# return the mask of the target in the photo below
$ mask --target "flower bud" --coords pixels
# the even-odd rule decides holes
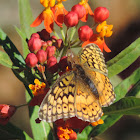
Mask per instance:
[[[57,37],[55,36],[51,36],[51,40],[54,41],[58,40],[57,39]]]
[[[67,71],[66,70],[67,65],[68,67],[67,56],[63,56],[60,60],[58,66],[59,64],[59,69],[63,71]]]
[[[35,53],[39,50],[41,49],[42,43],[41,39],[37,38],[33,36],[33,37],[30,38],[28,42],[28,46],[30,51],[32,52],[36,52]]]
[[[107,8],[103,7],[99,7],[95,9],[94,14],[94,20],[97,22],[102,22],[106,20],[109,16],[109,12]]]
[[[86,11],[85,7],[79,4],[75,5],[74,5],[71,10],[76,13],[77,13],[78,17],[78,19],[79,19],[83,18],[86,13]]]
[[[60,49],[63,48],[63,40],[62,39],[58,39],[55,44],[56,48]]]
[[[42,47],[40,47],[44,50],[46,50],[46,49],[48,45],[46,41],[43,41],[42,43]]]
[[[27,66],[31,67],[35,67],[38,61],[38,60],[35,54],[33,53],[29,53],[26,58],[25,61]]]
[[[55,46],[48,46],[46,49],[47,56],[48,58],[54,55],[56,50]]]
[[[47,59],[47,53],[43,50],[39,50],[36,54],[37,60],[38,58],[39,63],[43,64]]]
[[[93,31],[89,26],[85,25],[86,26],[81,26],[78,30],[79,39],[82,41],[87,41],[89,39],[91,39],[89,38],[93,35]]]
[[[31,35],[31,39],[33,37],[40,38],[40,35],[38,33],[34,33]]]
[[[70,140],[76,140],[77,139],[77,135],[76,132],[73,131],[73,132],[69,134]]]
[[[50,33],[47,32],[46,29],[44,29],[40,32],[38,32],[39,34],[41,39],[45,41],[49,40],[50,38]]]
[[[16,107],[11,105],[4,104],[0,104],[0,124],[5,125],[6,125],[11,117],[12,117],[16,110]]]
[[[48,70],[52,73],[54,73],[58,71],[58,67],[57,60],[54,56],[52,56],[48,59],[47,64],[47,66]]]
[[[76,12],[71,11],[66,15],[64,17],[64,22],[67,27],[72,27],[78,24],[78,16]]]
[[[50,40],[46,41],[46,42],[48,46],[52,46],[52,42],[53,41]]]

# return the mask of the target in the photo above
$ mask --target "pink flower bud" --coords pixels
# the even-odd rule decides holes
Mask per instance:
[[[54,39],[56,42],[57,38],[56,36],[51,36],[51,40],[53,41]]]
[[[31,35],[31,39],[33,37],[40,38],[40,35],[38,33],[34,33]]]
[[[28,45],[29,49],[31,52],[35,52],[35,53],[39,50],[41,49],[42,43],[41,39],[35,37],[31,37],[29,41],[28,40]]]
[[[93,35],[93,31],[89,26],[85,25],[86,26],[81,26],[78,30],[79,39],[82,41],[87,41],[89,39],[91,39],[89,38]]]
[[[46,49],[47,56],[48,58],[54,55],[56,50],[55,46],[48,46]]]
[[[38,61],[38,60],[35,54],[33,53],[29,53],[26,58],[25,61],[27,66],[31,67],[35,67]]]
[[[47,59],[47,53],[43,50],[39,50],[36,54],[37,60],[38,58],[39,63],[43,64]]]
[[[85,13],[86,15],[86,11],[85,7],[79,4],[75,5],[74,5],[71,10],[76,13],[77,13],[78,17],[78,19],[82,19],[80,18],[84,17]]]
[[[70,11],[66,16],[65,14],[64,21],[65,25],[68,27],[72,27],[78,24],[78,16],[76,12]]]
[[[58,71],[58,67],[57,60],[54,56],[52,56],[48,59],[47,64],[47,66],[48,70],[52,73],[54,73]]]
[[[65,71],[66,71],[66,67],[68,66],[67,59],[67,58],[68,57],[64,56],[60,59],[59,64],[59,66],[60,70]]]
[[[62,39],[58,39],[55,44],[56,48],[60,49],[63,48],[63,40]]]
[[[43,41],[42,43],[42,47],[40,47],[44,50],[46,50],[46,49],[48,46],[47,42]]]
[[[46,42],[48,46],[52,46],[52,42],[53,41],[49,40]]]
[[[44,29],[40,32],[38,32],[39,34],[41,39],[45,41],[49,40],[50,38],[50,33],[47,32],[46,29]]]
[[[106,20],[109,16],[109,12],[107,8],[103,7],[99,7],[95,9],[94,14],[94,18],[96,22],[102,22]]]
[[[5,125],[6,125],[11,117],[12,117],[16,110],[16,107],[11,105],[4,104],[0,104],[0,124]]]

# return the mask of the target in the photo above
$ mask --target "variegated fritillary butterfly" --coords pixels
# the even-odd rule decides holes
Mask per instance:
[[[67,72],[60,77],[52,87],[44,99],[40,107],[39,114],[39,118],[48,122],[53,122],[59,119],[65,119],[77,116],[76,117],[85,121],[92,122],[99,120],[103,113],[101,107],[105,107],[111,105],[115,99],[115,96],[112,84],[111,84],[109,79],[107,76],[108,72],[105,63],[103,55],[99,48],[96,44],[89,44],[82,48],[82,49],[77,56],[72,53],[68,53],[68,61],[70,61],[72,65],[72,70]]]

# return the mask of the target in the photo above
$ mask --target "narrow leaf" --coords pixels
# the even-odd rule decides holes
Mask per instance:
[[[20,36],[22,40],[23,53],[24,59],[26,57],[29,52],[28,45],[26,41],[26,37],[27,38],[25,34],[19,29],[16,27],[15,27],[17,32]]]
[[[12,67],[12,63],[8,55],[4,52],[0,51],[0,64],[1,64],[7,67],[11,68]]]
[[[132,64],[140,55],[140,38],[139,38],[135,41],[124,50],[115,57],[109,61],[107,63],[109,74],[108,76],[111,77],[117,74],[118,74]]]
[[[31,35],[31,34],[36,32],[35,28],[30,27],[31,23],[33,22],[33,18],[31,9],[29,0],[18,0],[19,9],[20,25],[21,29],[16,28],[17,32],[18,32],[22,39],[23,54],[24,58],[26,57],[29,52],[27,42],[26,44],[26,39],[29,39]]]
[[[100,125],[97,126],[93,128],[93,129],[89,135],[89,139],[92,137],[94,137],[102,133],[114,124],[123,116],[121,115],[116,115],[118,114],[114,115],[108,115],[108,117],[104,120],[104,124]]]
[[[48,123],[42,121],[42,122],[38,124],[34,121],[38,118],[38,113],[39,107],[37,106],[34,107],[34,112],[32,114],[30,121],[32,129],[34,140],[47,140],[49,136],[50,131],[50,127]]]
[[[1,140],[16,139],[25,140],[25,135],[24,135],[25,133],[27,137],[27,134],[20,129],[13,125],[14,124],[9,123],[8,124],[3,126],[4,125],[0,125],[0,138]]]
[[[21,26],[21,30],[29,40],[31,34],[35,32],[35,28],[31,28],[30,26],[33,21],[33,18],[31,9],[30,5],[29,0],[18,0],[19,8],[19,13]]]
[[[129,115],[139,115],[140,113],[140,98],[130,97],[126,97],[122,99],[110,106],[105,108],[103,108],[103,110],[106,116],[107,115],[114,114]]]
[[[116,102],[125,96],[131,87],[132,86],[136,84],[140,79],[140,68],[139,68],[133,72],[129,77],[124,80],[118,85],[115,87],[116,98],[115,102]]]
[[[14,64],[14,66],[20,67],[24,68],[22,67],[25,67],[25,62],[22,56],[19,52],[15,46],[5,33],[0,29],[0,45],[2,45],[4,50],[5,50],[5,51],[9,56],[11,60]]]

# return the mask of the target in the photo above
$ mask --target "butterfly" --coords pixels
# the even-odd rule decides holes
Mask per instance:
[[[65,73],[60,77],[59,77],[45,97],[41,104],[39,111],[39,118],[42,120],[49,122],[54,122],[59,119],[63,119],[65,120],[72,117],[76,117],[81,120],[91,122],[91,123],[99,120],[103,114],[102,107],[106,107],[113,103],[115,99],[115,95],[113,87],[108,77],[107,76],[108,73],[103,54],[100,49],[97,45],[92,43],[93,44],[89,44],[82,48],[80,52],[76,55],[72,52],[71,51],[67,53],[68,55],[68,59],[67,57],[68,62],[70,62],[72,66],[72,70],[69,71]]]

